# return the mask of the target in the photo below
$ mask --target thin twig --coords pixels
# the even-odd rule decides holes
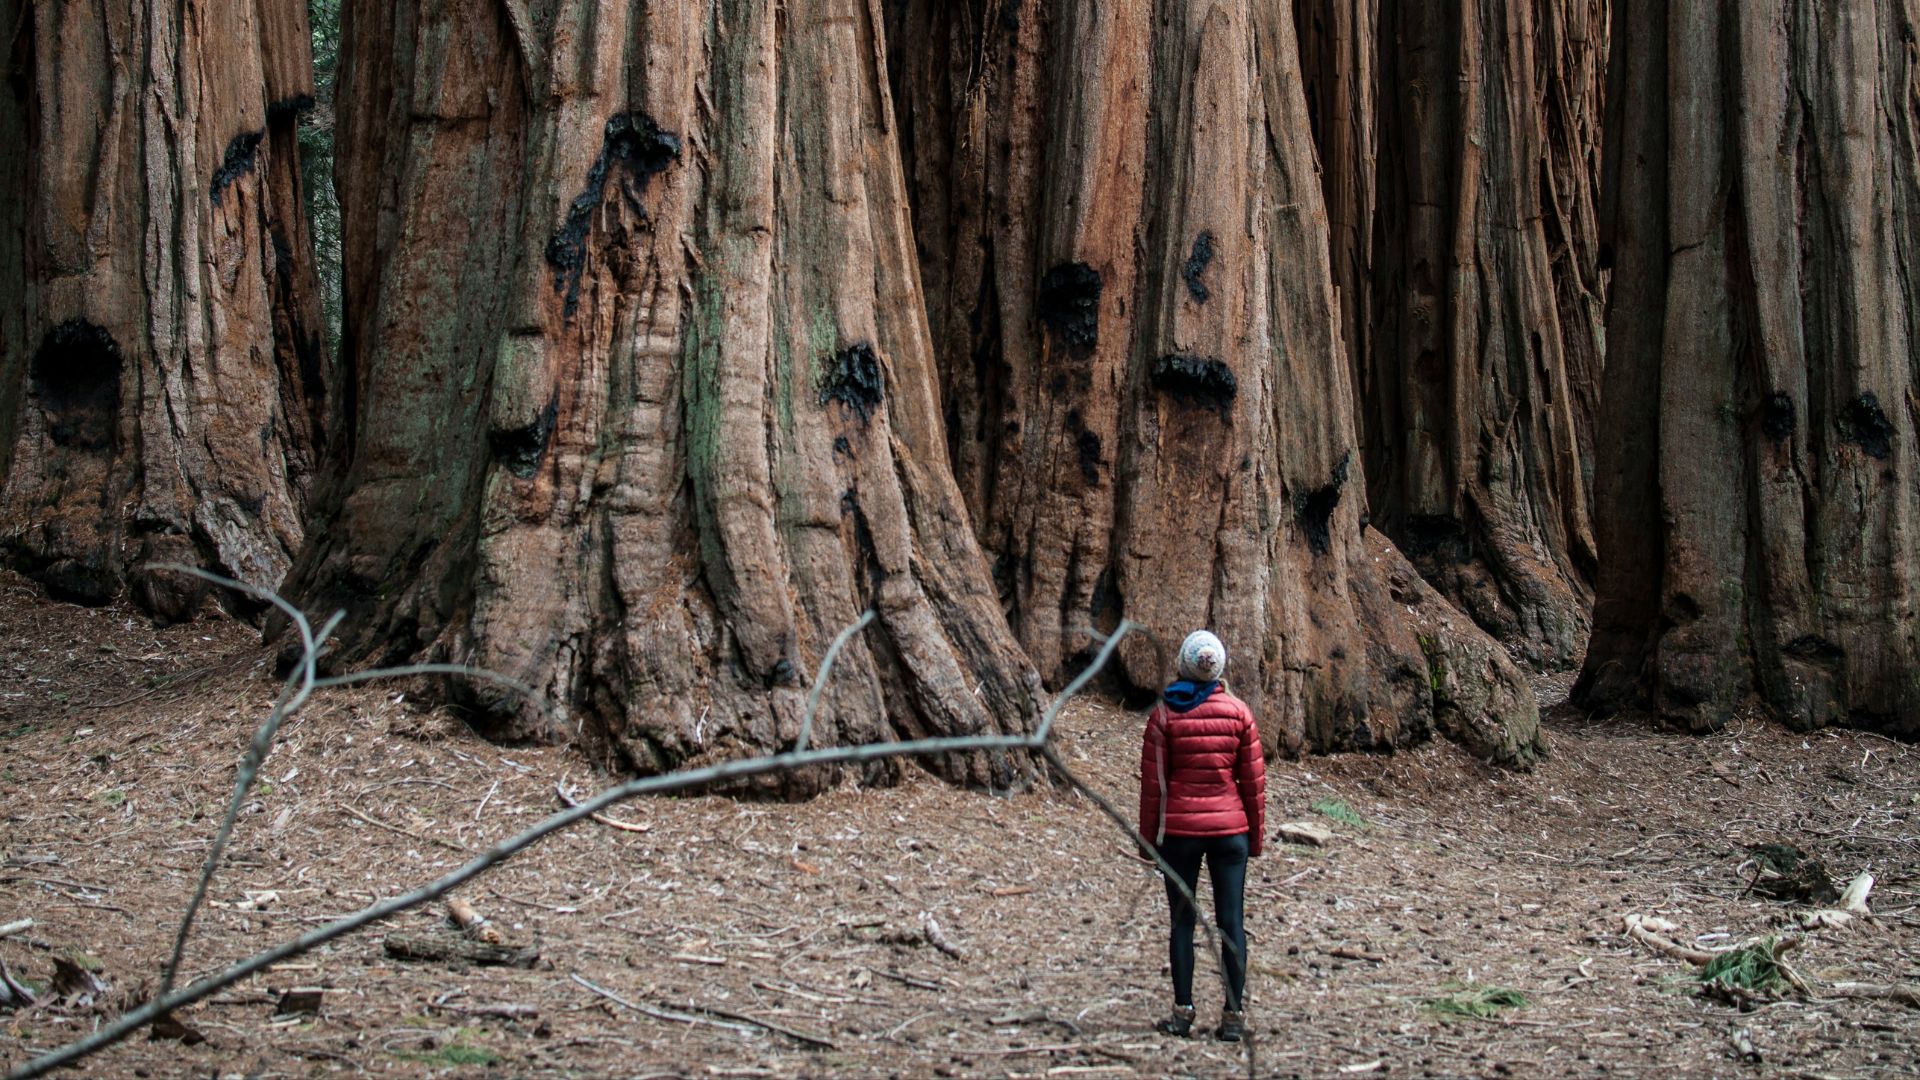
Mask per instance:
[[[651,825],[642,823],[632,823],[602,814],[595,814],[591,817],[597,822],[618,830],[645,834],[651,830]],[[564,777],[554,785],[557,793],[563,805],[570,807],[578,805],[577,800],[566,788],[566,778]]]
[[[876,619],[875,609],[869,608],[851,625],[842,630],[832,642],[823,658],[813,684],[794,749],[799,752],[805,749],[809,741],[818,705],[829,674],[840,652],[853,636]]]
[[[271,711],[255,733],[237,772],[234,794],[212,844],[190,900],[176,932],[171,954],[162,972],[159,991],[162,996],[173,987],[193,922],[210,886],[242,806],[285,716],[303,703],[312,692],[318,648],[344,617],[344,612],[335,613],[317,638],[304,614],[273,592],[197,568],[174,564],[158,564],[150,569],[183,573],[240,591],[275,605],[292,618],[302,638],[303,654],[297,669],[288,676]]]
[[[434,844],[464,855],[471,854],[469,849],[437,837],[426,835],[377,819],[350,806],[339,807],[345,813],[363,822],[421,842]]]
[[[713,1006],[688,1003],[670,1002],[665,1005],[671,1009],[692,1013],[705,1013],[725,1019],[739,1021],[790,1037],[798,1041],[828,1049],[836,1049],[835,1044],[826,1038],[814,1035],[755,1016],[734,1012]]]
[[[591,982],[576,973],[569,973],[572,981],[597,994],[630,1010],[660,1019],[692,1024],[701,1024],[751,1034],[757,1029],[748,1025],[669,1011],[634,1002],[616,993]]]

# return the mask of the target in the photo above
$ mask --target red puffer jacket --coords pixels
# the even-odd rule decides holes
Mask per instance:
[[[1187,712],[1175,712],[1164,702],[1153,709],[1147,720],[1141,755],[1139,818],[1140,836],[1156,845],[1166,836],[1224,836],[1248,832],[1250,854],[1259,855],[1263,846],[1265,783],[1264,759],[1255,718],[1246,704],[1223,690],[1219,690]]]

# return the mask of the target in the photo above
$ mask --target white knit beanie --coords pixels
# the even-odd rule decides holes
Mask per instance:
[[[1199,630],[1189,634],[1183,642],[1178,655],[1177,668],[1179,678],[1202,682],[1217,681],[1223,675],[1227,662],[1227,655],[1224,645],[1217,636],[1207,630]]]

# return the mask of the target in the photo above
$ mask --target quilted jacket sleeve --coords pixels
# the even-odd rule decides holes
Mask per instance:
[[[1264,831],[1266,774],[1263,751],[1256,720],[1249,708],[1243,711],[1245,720],[1235,766],[1235,779],[1249,826],[1249,852],[1251,856],[1260,856],[1264,845]]]
[[[1162,806],[1165,793],[1162,789],[1163,766],[1165,753],[1164,730],[1160,706],[1149,713],[1145,728],[1140,759],[1139,788],[1139,834],[1150,847],[1156,845]]]

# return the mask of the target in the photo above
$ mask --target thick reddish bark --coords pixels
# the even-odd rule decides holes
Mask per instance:
[[[833,635],[871,605],[879,622],[840,656],[813,738],[821,746],[911,735],[1022,732],[1036,716],[1040,687],[1000,615],[948,466],[888,99],[880,27],[852,0],[657,2],[571,9],[532,19],[518,2],[457,8],[365,1],[346,8],[339,93],[340,193],[346,222],[345,346],[353,396],[332,485],[294,582],[307,603],[346,607],[348,658],[429,655],[468,661],[516,676],[541,691],[532,704],[482,690],[474,700],[501,734],[587,740],[648,771],[792,745],[812,674]],[[954,780],[1005,787],[1024,776],[1020,762],[979,756],[930,763]],[[829,777],[778,780],[804,791]]]
[[[1375,0],[1297,0],[1295,14],[1307,43],[1307,78],[1334,232],[1334,271],[1353,351],[1372,518],[1438,587],[1486,628],[1539,664],[1568,667],[1581,655],[1595,559],[1589,514],[1592,389],[1600,355],[1592,193],[1597,177],[1598,75],[1606,50],[1604,13],[1591,3],[1566,0],[1538,5],[1473,2],[1379,6]]]
[[[1614,7],[1621,61],[1610,74],[1606,232],[1614,262],[1597,490],[1603,554],[1594,632],[1578,694],[1597,708],[1650,702],[1665,718],[1710,730],[1756,698],[1796,728],[1842,723],[1920,734],[1920,685],[1916,685],[1914,531],[1920,496],[1914,477],[1914,260],[1920,256],[1920,116],[1910,3],[1697,5],[1625,0]]]
[[[135,599],[164,618],[190,615],[203,590],[195,583],[141,569],[155,559],[203,565],[260,586],[277,586],[303,533],[301,524],[327,382],[293,140],[296,117],[311,93],[311,49],[305,6],[295,0],[222,0],[185,8],[136,0],[94,5],[49,0],[31,4],[0,2],[0,28],[10,35],[6,167],[0,174],[0,199],[22,231],[8,230],[5,274],[16,274],[0,333],[0,551],[60,596],[99,603],[131,583]]]
[[[1307,130],[1292,19],[1284,9],[1241,3],[1058,3],[1020,5],[911,3],[896,16],[895,74],[923,273],[945,387],[951,454],[1016,631],[1048,679],[1062,682],[1122,614],[1151,632],[1121,649],[1124,679],[1145,689],[1167,677],[1171,646],[1190,628],[1212,626],[1235,652],[1234,688],[1256,706],[1274,744],[1289,751],[1406,745],[1442,723],[1491,756],[1519,760],[1534,751],[1532,696],[1500,650],[1417,582],[1391,545],[1364,543],[1352,391],[1338,324],[1326,217]],[[1437,715],[1434,664],[1473,686],[1462,709]],[[1483,663],[1451,663],[1468,651]]]

